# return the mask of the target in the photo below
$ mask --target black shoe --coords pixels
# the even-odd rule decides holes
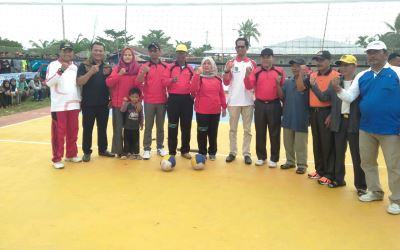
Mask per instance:
[[[244,157],[244,161],[246,165],[251,165],[252,164],[252,160],[250,156],[246,155]]]
[[[82,158],[82,161],[85,162],[89,162],[91,159],[91,154],[84,154]]]
[[[110,152],[106,150],[107,151],[99,152],[99,156],[110,157],[115,157],[115,155]]]
[[[229,162],[227,163],[234,161],[236,157],[236,156],[230,153],[226,158],[226,162]]]
[[[299,167],[296,169],[296,173],[299,174],[305,174],[307,167]]]
[[[285,169],[286,171],[286,169],[295,168],[295,165],[286,163],[280,166],[281,169]]]
[[[330,188],[334,188],[346,186],[346,182],[345,181],[341,182],[334,181],[328,184],[329,189]]]

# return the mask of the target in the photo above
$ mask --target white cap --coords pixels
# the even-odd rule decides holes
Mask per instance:
[[[384,42],[380,41],[374,41],[370,43],[366,46],[365,52],[369,50],[387,50],[387,48]]]

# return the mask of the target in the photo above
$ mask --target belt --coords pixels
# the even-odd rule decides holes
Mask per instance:
[[[260,102],[265,104],[276,103],[280,102],[280,99],[268,100],[266,100],[256,99],[256,101]]]
[[[342,117],[346,119],[349,119],[350,114],[341,114]]]
[[[331,109],[330,105],[329,107],[310,107],[310,110],[316,112],[322,111],[325,110],[330,110]]]

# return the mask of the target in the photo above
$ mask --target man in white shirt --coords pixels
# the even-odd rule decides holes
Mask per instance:
[[[247,68],[255,69],[257,65],[253,60],[247,57],[247,51],[249,47],[249,43],[246,38],[238,38],[235,42],[237,54],[236,58],[227,62],[223,77],[223,81],[225,85],[229,86],[229,93],[227,101],[228,108],[230,119],[229,121],[230,125],[229,137],[230,141],[230,152],[226,159],[226,162],[231,162],[235,160],[237,153],[237,129],[240,116],[242,117],[244,133],[242,151],[244,158],[245,164],[249,165],[252,163],[250,151],[250,145],[252,136],[251,131],[251,125],[253,117],[254,101],[253,92],[245,88],[244,80]]]
[[[53,168],[60,169],[64,168],[62,161],[64,154],[64,139],[66,136],[66,154],[65,161],[76,162],[81,162],[82,160],[77,155],[77,138],[79,125],[78,120],[80,109],[81,94],[80,89],[76,82],[77,78],[77,67],[72,61],[74,54],[72,45],[68,42],[62,42],[60,45],[60,50],[59,59],[50,63],[48,66],[46,77],[46,85],[50,87],[51,97],[52,133],[51,131],[51,137],[53,153]]]

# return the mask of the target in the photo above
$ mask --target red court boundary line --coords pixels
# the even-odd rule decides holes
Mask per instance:
[[[49,115],[50,115],[50,106],[42,108],[28,111],[15,114],[6,116],[0,117],[0,127],[2,127],[30,120],[37,118],[43,117]]]

